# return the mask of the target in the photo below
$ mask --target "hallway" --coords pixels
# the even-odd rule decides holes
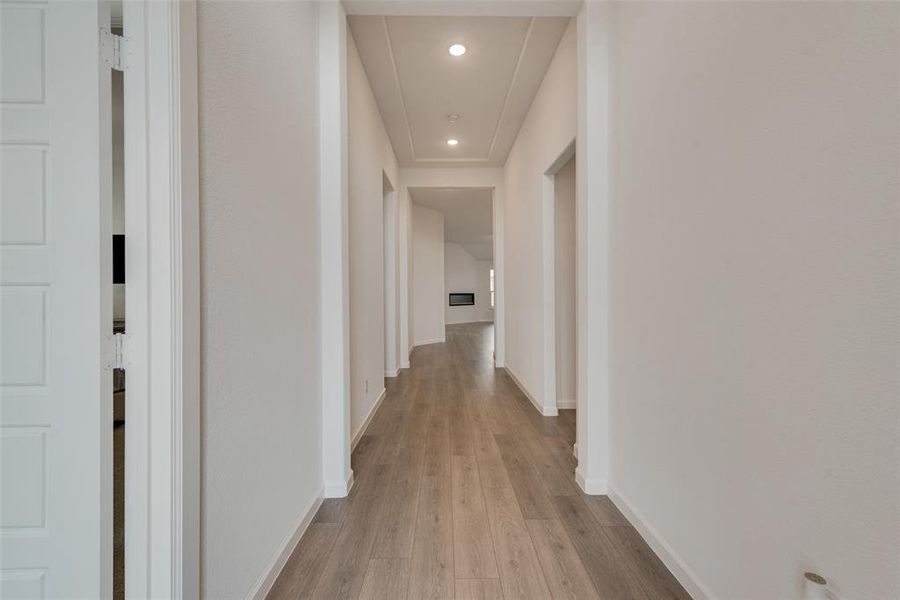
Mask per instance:
[[[326,499],[271,590],[268,598],[459,598],[576,598],[689,598],[684,590],[606,496],[584,496],[574,482],[575,411],[561,411],[558,418],[540,416],[507,375],[492,366],[493,326],[487,323],[447,326],[447,343],[417,347],[411,358],[411,368],[388,382],[386,397],[352,455],[355,485],[347,499]]]

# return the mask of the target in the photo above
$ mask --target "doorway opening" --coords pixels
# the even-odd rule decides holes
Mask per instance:
[[[554,245],[555,274],[554,281],[555,309],[556,403],[562,425],[571,429],[571,440],[575,437],[576,422],[577,352],[576,336],[577,328],[576,301],[576,237],[575,233],[576,191],[576,160],[574,155],[554,176]]]
[[[111,326],[113,336],[125,336],[126,330],[125,207],[124,111],[125,112],[123,71],[111,69],[111,94],[112,200],[112,320]],[[111,505],[113,509],[112,580],[113,599],[118,600],[125,598],[125,451],[127,430],[126,425],[126,371],[120,366],[113,369],[112,432],[113,497]],[[111,5],[111,32],[115,35],[123,35],[122,9],[120,1]]]
[[[412,209],[413,247],[413,264],[412,283],[414,304],[413,345],[419,346],[447,341],[449,332],[456,326],[476,323],[493,324],[495,320],[496,288],[493,276],[495,252],[494,188],[483,186],[415,186],[408,188]],[[493,327],[483,329],[490,340],[484,347],[493,354],[496,340]]]
[[[383,258],[384,335],[384,376],[389,379],[399,375],[397,318],[398,310],[397,301],[397,273],[398,269],[397,238],[397,204],[395,191],[386,173],[382,172],[383,213]]]
[[[545,407],[565,418],[563,422],[570,423],[574,431],[576,426],[577,370],[577,334],[578,330],[576,256],[578,250],[576,224],[577,196],[575,146],[574,139],[544,173],[543,196],[543,275],[547,283],[544,287],[544,326],[546,333],[544,345],[544,367],[546,375],[544,391]]]
[[[577,351],[576,350],[576,333],[577,329],[575,263],[576,246],[575,239],[575,194],[576,160],[574,156],[556,173],[554,179],[555,197],[554,210],[555,216],[554,247],[555,263],[555,316],[556,320],[555,337],[556,365],[556,400],[558,409],[575,409]]]
[[[543,18],[575,19],[573,39],[578,103],[574,114],[582,169],[578,169],[576,241],[577,264],[576,311],[581,331],[577,331],[576,399],[578,403],[576,483],[589,494],[607,492],[608,365],[606,359],[608,274],[605,268],[608,242],[609,184],[608,164],[608,67],[605,61],[589,61],[587,56],[608,45],[606,4],[600,3],[538,3],[513,1],[505,3],[501,14],[495,14],[496,6],[479,8],[439,2],[428,11],[429,23],[421,22],[421,3],[411,2],[391,5],[349,2],[342,5],[323,4],[318,13],[319,92],[321,147],[322,266],[325,273],[342,253],[349,236],[343,225],[350,211],[346,193],[347,105],[348,64],[362,66],[379,109],[391,115],[384,123],[400,169],[398,246],[403,265],[398,271],[400,305],[400,363],[408,365],[407,353],[417,343],[441,340],[445,329],[420,327],[428,315],[437,324],[443,315],[422,313],[421,294],[416,294],[416,272],[422,272],[423,257],[416,250],[416,187],[493,187],[495,302],[494,368],[507,368],[506,346],[535,373],[535,363],[544,363],[543,377],[533,383],[533,398],[545,398],[554,405],[540,407],[545,416],[557,415],[555,308],[555,286],[549,285],[525,298],[536,311],[511,311],[507,319],[506,227],[516,234],[521,223],[511,218],[505,202],[507,179],[502,158],[517,134],[502,135],[502,124],[486,127],[474,117],[493,106],[500,122],[516,124],[506,107],[519,96],[505,89],[495,94],[500,103],[476,102],[460,110],[456,104],[443,106],[453,93],[440,93],[436,85],[415,88],[416,74],[426,73],[436,82],[451,82],[481,55],[477,34],[482,21],[461,41],[457,32],[452,41],[468,48],[468,52],[421,51],[422,39],[439,39],[440,17],[466,18],[488,16],[519,18],[501,38],[508,41],[521,34],[521,42],[510,45],[507,63],[519,74],[530,42],[564,34],[570,20],[557,22]],[[344,402],[323,405],[324,428],[337,434],[323,440],[323,467],[326,496],[345,496],[353,480],[349,457],[353,437],[346,415],[352,405],[346,378],[350,368],[343,345],[348,327],[346,311],[326,306],[327,298],[348,297],[345,272],[323,278],[323,343],[321,367],[324,397],[342,397]],[[553,232],[535,231],[542,253],[526,245],[528,257],[553,256]],[[544,170],[552,199],[553,175],[576,153],[573,140],[569,155]],[[523,317],[543,321],[538,335],[520,336]],[[543,269],[541,281],[556,268],[554,263],[532,266]],[[505,320],[521,325],[506,332]],[[518,284],[524,275],[516,273],[512,283]],[[416,126],[418,118],[428,121],[428,126]],[[540,219],[542,229],[553,219]],[[446,306],[450,297],[445,292],[441,298]],[[445,69],[450,76],[433,77]],[[547,65],[555,51],[548,48]],[[540,76],[529,79],[539,85]]]

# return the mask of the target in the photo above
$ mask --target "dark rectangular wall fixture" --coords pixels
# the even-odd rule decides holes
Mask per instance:
[[[475,293],[449,293],[449,305],[454,306],[475,305]]]
[[[113,284],[125,284],[125,234],[113,234]]]

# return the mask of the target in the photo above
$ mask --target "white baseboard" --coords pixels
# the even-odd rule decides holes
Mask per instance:
[[[575,443],[573,445],[573,455],[577,460],[578,456],[578,445],[579,444]]]
[[[600,478],[586,478],[579,465],[575,472],[575,476],[576,482],[583,492],[588,495],[604,495],[608,494],[608,483],[606,479]]]
[[[517,386],[529,400],[536,409],[544,416],[558,416],[558,411],[556,407],[545,407],[532,395],[515,375],[508,367],[504,367],[505,370],[510,377]]]
[[[400,367],[396,367],[393,371],[386,370],[385,373],[385,377],[388,378],[394,378],[398,376],[400,371]]]
[[[557,409],[565,409],[567,410],[576,409],[576,399],[557,399]]]
[[[609,498],[624,515],[694,600],[711,600],[714,596],[693,571],[637,509],[614,488],[609,489]]]
[[[433,339],[423,340],[415,343],[413,347],[414,348],[427,345],[439,343],[445,343],[446,338],[435,338]]]
[[[310,502],[290,535],[285,539],[277,553],[248,596],[248,600],[263,600],[267,596],[289,558],[307,529],[323,501],[323,492],[321,491]]]
[[[354,476],[352,470],[351,470],[346,482],[325,482],[324,489],[324,498],[342,498],[347,496],[352,488],[354,481]]]
[[[355,449],[361,438],[364,434],[372,419],[386,396],[386,388],[383,388],[362,425],[354,435],[352,439],[351,448],[351,452]]]

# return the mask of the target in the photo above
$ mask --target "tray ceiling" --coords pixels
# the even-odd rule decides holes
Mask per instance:
[[[351,31],[399,163],[403,166],[502,166],[569,21],[569,17],[489,17],[363,16],[349,16]],[[466,46],[466,54],[457,57],[450,54],[447,49],[456,42]],[[452,137],[460,141],[452,147],[445,142]]]

